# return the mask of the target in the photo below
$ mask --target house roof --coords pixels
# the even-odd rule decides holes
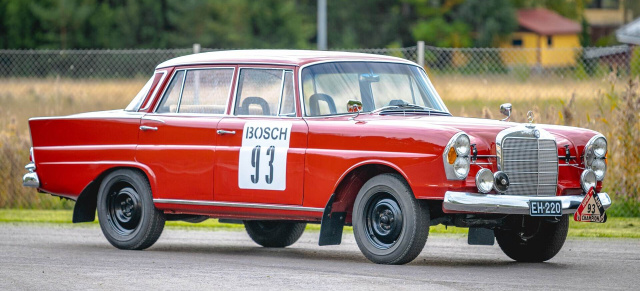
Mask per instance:
[[[416,64],[412,62],[404,59],[389,56],[349,52],[306,50],[274,50],[264,49],[262,50],[241,50],[219,51],[194,54],[175,58],[166,61],[157,66],[157,69],[172,66],[203,64],[270,64],[300,66],[312,63],[326,61],[377,61]]]
[[[582,30],[580,24],[567,18],[563,17],[556,13],[546,9],[538,8],[536,9],[526,9],[518,10],[518,21],[520,26],[526,29],[542,35],[571,34],[579,33]]]
[[[633,21],[619,28],[616,32],[616,37],[619,42],[629,44],[640,45],[640,18],[638,18]]]

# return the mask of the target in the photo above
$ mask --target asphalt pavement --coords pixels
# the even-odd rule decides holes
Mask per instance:
[[[466,237],[435,235],[430,237],[421,255],[410,264],[399,266],[376,265],[366,260],[359,250],[352,235],[345,233],[342,245],[319,247],[317,243],[318,232],[305,233],[297,243],[285,249],[271,249],[259,247],[242,231],[219,231],[166,229],[157,243],[146,251],[124,251],[116,249],[108,243],[96,225],[78,225],[18,224],[0,223],[0,290],[146,290],[384,290],[638,290],[640,283],[640,239],[569,239],[557,257],[545,263],[516,263],[505,256],[497,246],[471,246],[466,244]]]

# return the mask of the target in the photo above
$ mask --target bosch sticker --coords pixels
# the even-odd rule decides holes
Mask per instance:
[[[292,122],[268,122],[247,122],[244,126],[242,141],[242,146],[240,150],[238,173],[238,182],[239,188],[244,189],[277,190],[282,191],[286,189],[286,175],[287,153],[289,148]]]

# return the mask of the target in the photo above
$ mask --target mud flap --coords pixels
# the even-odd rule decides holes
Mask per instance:
[[[332,194],[324,210],[323,217],[322,217],[320,234],[319,241],[319,246],[332,245],[340,245],[343,231],[343,229],[346,217],[346,212],[332,212],[332,207],[335,196],[335,194]]]
[[[495,238],[494,231],[490,229],[478,227],[470,227],[468,233],[468,245],[487,245],[489,246],[494,245]]]
[[[78,197],[75,203],[74,208],[72,222],[75,223],[87,222],[91,222],[95,221],[96,212],[97,206],[97,194],[99,185],[92,181],[85,188]]]

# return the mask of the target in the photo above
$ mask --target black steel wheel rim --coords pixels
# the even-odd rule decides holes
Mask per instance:
[[[364,213],[366,222],[365,231],[368,239],[377,249],[389,249],[396,243],[402,232],[403,224],[403,216],[402,211],[396,199],[391,194],[384,192],[374,194],[367,202]]]
[[[122,235],[128,235],[134,232],[137,228],[141,221],[142,215],[142,205],[140,197],[137,191],[129,184],[125,182],[121,182],[113,185],[110,189],[107,201],[108,212],[109,214],[108,220],[113,229]]]

